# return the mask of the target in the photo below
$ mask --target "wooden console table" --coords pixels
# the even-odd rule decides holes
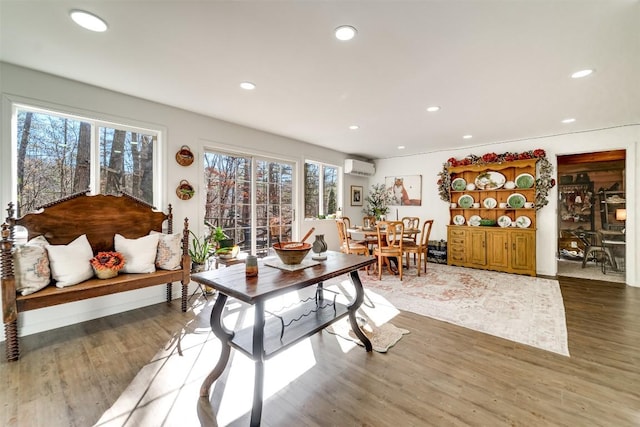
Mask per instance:
[[[356,320],[356,312],[364,300],[364,291],[358,274],[358,270],[376,262],[375,258],[329,251],[326,260],[317,265],[295,271],[287,271],[264,265],[264,260],[259,261],[259,275],[255,277],[246,277],[244,264],[232,265],[225,269],[207,271],[191,275],[191,280],[215,288],[219,292],[211,314],[210,322],[213,332],[223,342],[220,358],[201,386],[200,396],[208,398],[212,384],[223,372],[229,360],[231,347],[235,348],[255,361],[254,392],[250,426],[260,426],[263,398],[264,361],[284,349],[312,335],[338,320],[348,315],[352,329],[364,345],[367,352],[372,351],[372,344],[360,329]],[[308,287],[314,285],[318,285],[317,298],[302,302],[292,313],[288,312],[287,316],[295,320],[283,329],[280,319],[274,317],[265,321],[265,301],[273,297]],[[228,296],[255,306],[254,325],[236,332],[226,329],[221,319]],[[357,293],[348,306],[324,298],[322,283],[326,280],[348,273]]]

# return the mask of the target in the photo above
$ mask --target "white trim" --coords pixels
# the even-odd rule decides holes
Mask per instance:
[[[11,142],[9,149],[9,156],[11,175],[7,177],[1,176],[9,182],[8,194],[10,200],[17,200],[17,190],[14,179],[17,173],[17,135],[12,132],[16,126],[17,110],[24,110],[86,122],[92,124],[90,161],[93,166],[90,178],[91,194],[99,194],[100,168],[94,166],[99,164],[99,127],[114,128],[125,131],[150,135],[156,139],[153,151],[153,158],[152,162],[154,170],[153,189],[153,199],[152,203],[157,209],[164,210],[167,198],[163,177],[167,170],[167,150],[164,144],[165,127],[125,118],[121,118],[103,113],[99,114],[93,111],[88,111],[32,99],[11,95],[3,95],[3,101],[10,112],[10,125],[8,129],[8,138]]]

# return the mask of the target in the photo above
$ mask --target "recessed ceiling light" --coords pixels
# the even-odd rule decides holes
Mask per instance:
[[[241,88],[247,90],[253,90],[257,87],[256,86],[254,83],[250,82],[244,82],[240,83],[240,85]]]
[[[577,120],[574,118],[567,118],[563,120],[562,119],[562,123],[565,123],[566,124],[575,122]]]
[[[70,11],[70,16],[73,21],[80,26],[88,30],[98,32],[102,32],[106,31],[108,27],[105,21],[95,15],[85,11],[77,10]]]
[[[339,40],[344,41],[348,41],[354,38],[357,32],[357,31],[354,27],[346,25],[339,27],[335,29],[335,37]]]
[[[465,135],[464,134],[463,139],[471,139],[473,136],[469,134]]]
[[[592,69],[585,69],[573,73],[571,76],[571,78],[577,79],[578,78],[582,78],[590,75],[595,71]]]
[[[351,130],[358,130],[359,128],[359,126],[357,125],[350,125],[349,128]]]
[[[438,106],[431,106],[427,108],[427,112],[436,112],[440,110],[440,107]]]
[[[399,145],[398,144],[397,149],[402,150],[406,148],[404,145]]]

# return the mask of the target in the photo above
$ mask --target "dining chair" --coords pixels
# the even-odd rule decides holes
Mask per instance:
[[[378,243],[374,250],[373,254],[378,258],[377,269],[378,267],[378,277],[381,281],[383,259],[389,270],[391,272],[390,258],[396,258],[398,270],[400,280],[402,280],[403,274],[403,267],[402,263],[403,251],[403,242],[404,226],[401,221],[381,221],[376,224]]]
[[[368,227],[371,228],[375,228],[376,222],[376,217],[374,216],[363,216],[363,225],[366,229],[368,223]]]
[[[420,225],[420,221],[419,217],[403,217],[401,220],[404,226],[405,230],[410,229],[418,229]],[[416,244],[417,238],[416,234],[408,234],[403,237],[403,239],[406,245],[407,242]]]
[[[420,240],[414,243],[403,241],[403,251],[406,255],[407,268],[409,266],[410,258],[410,254],[414,254],[414,260],[417,268],[418,276],[420,276],[422,258],[424,261],[424,269],[425,275],[427,270],[427,259],[428,243],[431,230],[434,220],[425,220],[421,229]],[[415,261],[416,254],[417,256],[417,261]]]
[[[347,222],[343,218],[335,219],[338,232],[340,243],[340,251],[347,254],[352,254],[369,255],[369,251],[366,245],[358,243],[352,242],[349,236],[347,226]]]
[[[353,237],[349,231],[349,229],[352,229],[351,221],[349,217],[347,216],[341,216],[343,217],[337,219],[342,219],[345,224],[347,231],[347,233],[350,238],[352,243],[361,244],[367,246],[368,246],[368,244],[365,236],[365,239],[362,239],[354,240]]]

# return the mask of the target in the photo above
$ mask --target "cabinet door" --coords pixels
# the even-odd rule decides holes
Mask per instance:
[[[513,231],[511,234],[511,268],[514,270],[518,270],[528,274],[535,275],[536,256],[534,238],[535,240],[535,233],[528,231]]]
[[[485,231],[480,229],[476,230],[468,230],[468,259],[470,263],[475,265],[482,266],[486,265],[486,235]]]
[[[501,231],[487,231],[487,262],[490,267],[502,270],[506,269],[509,265],[508,256],[509,252],[508,248],[509,240],[509,233]]]

